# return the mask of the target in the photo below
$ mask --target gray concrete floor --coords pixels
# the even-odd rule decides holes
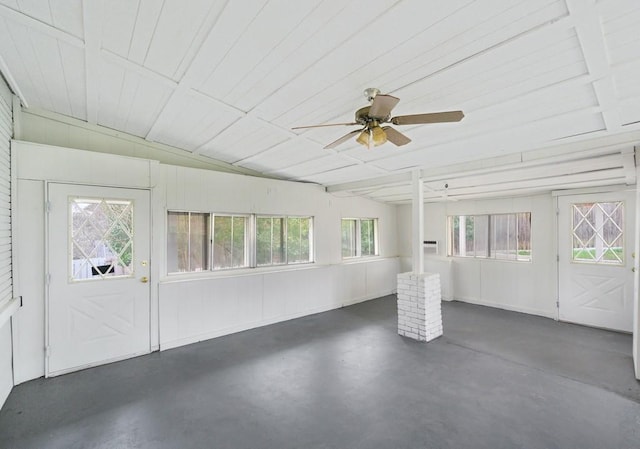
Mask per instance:
[[[0,448],[231,448],[235,449],[338,448],[386,449],[487,448],[640,448],[640,383],[633,378],[630,336],[563,323],[552,320],[461,303],[443,304],[445,336],[426,345],[397,336],[394,295],[361,304],[47,380],[40,379],[15,387],[0,414]]]

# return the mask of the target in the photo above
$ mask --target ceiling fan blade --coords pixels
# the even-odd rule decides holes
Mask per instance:
[[[317,128],[321,127],[340,126],[345,126],[360,125],[359,123],[355,122],[352,122],[348,123],[340,123],[322,124],[318,125],[300,126],[295,127],[291,128],[293,130],[298,129]]]
[[[363,129],[359,129],[351,132],[345,135],[333,142],[325,146],[324,149],[332,149],[353,137],[363,131]]]
[[[381,128],[386,132],[387,140],[397,146],[401,146],[409,143],[412,140],[392,127],[386,126]]]
[[[379,94],[374,97],[372,105],[370,107],[368,115],[373,118],[382,120],[386,119],[389,115],[391,111],[397,104],[400,100],[398,98],[388,95]]]
[[[445,112],[432,113],[409,115],[393,117],[390,122],[396,125],[404,125],[423,124],[449,122],[457,122],[463,119],[465,114],[461,111],[447,111]]]

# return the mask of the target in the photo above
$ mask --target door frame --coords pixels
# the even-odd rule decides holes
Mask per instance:
[[[556,321],[559,321],[560,274],[559,253],[560,250],[559,245],[560,234],[559,225],[559,197],[584,194],[589,194],[608,193],[627,190],[635,190],[635,228],[627,234],[634,237],[634,243],[633,247],[636,256],[633,260],[633,268],[635,268],[633,275],[633,318],[632,333],[633,347],[632,352],[635,377],[640,381],[640,259],[640,190],[636,184],[634,185],[620,185],[566,190],[552,191],[552,195],[555,199],[554,201],[555,213],[555,223],[554,230],[555,234],[556,276]],[[635,168],[636,181],[640,179],[640,165]]]
[[[153,198],[153,189],[144,187],[100,184],[89,184],[81,182],[46,180],[44,184],[44,246],[44,335],[45,339],[44,364],[44,377],[48,378],[101,365],[151,353],[154,349],[154,340],[152,331],[154,327],[152,322],[154,314],[154,310],[152,298],[154,291],[155,282],[149,282],[149,321],[148,325],[149,341],[148,349],[139,353],[107,360],[100,363],[91,363],[81,368],[72,368],[51,373],[49,365],[50,353],[50,249],[50,213],[49,188],[51,184],[62,185],[103,188],[114,188],[145,191],[149,194],[149,221],[150,225],[148,234],[149,244],[149,278],[154,279],[154,254],[153,225],[154,221]]]
[[[560,316],[561,287],[562,281],[560,270],[560,253],[561,239],[569,237],[560,233],[568,231],[560,229],[560,197],[566,197],[584,195],[605,195],[620,192],[631,192],[635,191],[635,186],[617,185],[619,186],[597,187],[571,190],[555,191],[551,193],[555,198],[554,204],[555,210],[555,227],[556,237],[555,241],[556,257],[556,321],[561,321]],[[633,214],[634,225],[631,229],[625,230],[624,242],[626,247],[626,243],[630,237],[635,241],[630,244],[631,252],[637,252],[635,248],[638,244],[638,240],[636,236],[640,225],[637,220],[638,210],[637,192],[633,197],[635,211]],[[632,276],[633,282],[631,290],[632,309],[638,300],[635,290],[635,285],[638,274],[637,269]],[[632,254],[631,262],[628,266],[626,262],[624,268],[628,268],[637,263],[636,259]],[[629,218],[625,213],[625,221]],[[622,331],[613,330],[613,332],[626,332]],[[613,329],[603,328],[609,330]]]

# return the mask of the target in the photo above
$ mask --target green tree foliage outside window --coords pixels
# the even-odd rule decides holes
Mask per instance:
[[[307,217],[306,218],[296,217],[296,218],[287,218],[287,259],[288,263],[302,263],[311,261],[310,247],[311,235],[310,233],[311,219]]]
[[[123,200],[99,198],[73,198],[70,204],[72,226],[71,233],[72,275],[74,280],[91,278],[95,276],[119,276],[132,274],[133,246],[133,202],[129,200]]]
[[[213,269],[237,268],[246,266],[246,227],[247,217],[243,216],[214,215],[214,221],[213,244]]]
[[[361,252],[362,256],[370,256],[376,254],[375,229],[375,224],[373,219],[361,219],[360,222]]]
[[[256,265],[261,266],[312,262],[312,217],[271,217],[259,216],[256,220]]]
[[[357,241],[357,219],[342,219],[341,224],[342,248],[342,257],[344,258],[357,257],[357,247],[356,249]]]
[[[313,262],[313,217],[258,216],[169,211],[168,216],[167,265],[167,273],[177,273],[236,268]],[[255,236],[249,234],[255,222]],[[255,261],[251,256],[251,250],[255,250]]]
[[[168,233],[167,248],[168,272],[189,272],[209,270],[209,226],[210,214],[186,212],[168,212]]]
[[[342,258],[348,258],[370,256],[378,255],[377,240],[377,219],[367,218],[343,218],[341,222],[342,252]]]

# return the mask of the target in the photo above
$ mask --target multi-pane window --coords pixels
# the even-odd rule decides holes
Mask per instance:
[[[289,217],[287,220],[287,263],[303,263],[311,261],[311,217]]]
[[[302,263],[312,262],[312,217],[257,216],[256,221],[256,266]]]
[[[192,272],[208,270],[209,268],[210,214],[205,213],[183,212],[168,212],[168,233],[167,252],[168,272]]]
[[[484,215],[457,215],[448,217],[449,242],[448,249],[448,255],[453,256],[502,259],[506,260],[531,261],[531,215],[528,211],[521,213]]]
[[[256,221],[256,262],[258,266],[282,264],[286,263],[285,252],[285,217],[258,217]]]
[[[168,211],[167,273],[178,273],[285,264],[313,262],[313,248],[312,217],[261,216]],[[255,235],[250,231],[255,228]]]
[[[623,227],[624,215],[624,202],[582,203],[572,204],[572,262],[591,263],[613,265],[623,265],[624,261]]]
[[[246,240],[247,236],[247,216],[225,215],[216,215],[213,216],[213,269],[220,269],[244,267],[247,266],[247,256],[246,252],[247,244]]]
[[[348,258],[378,255],[377,234],[377,219],[369,218],[343,218],[341,222],[342,252],[342,258]]]

